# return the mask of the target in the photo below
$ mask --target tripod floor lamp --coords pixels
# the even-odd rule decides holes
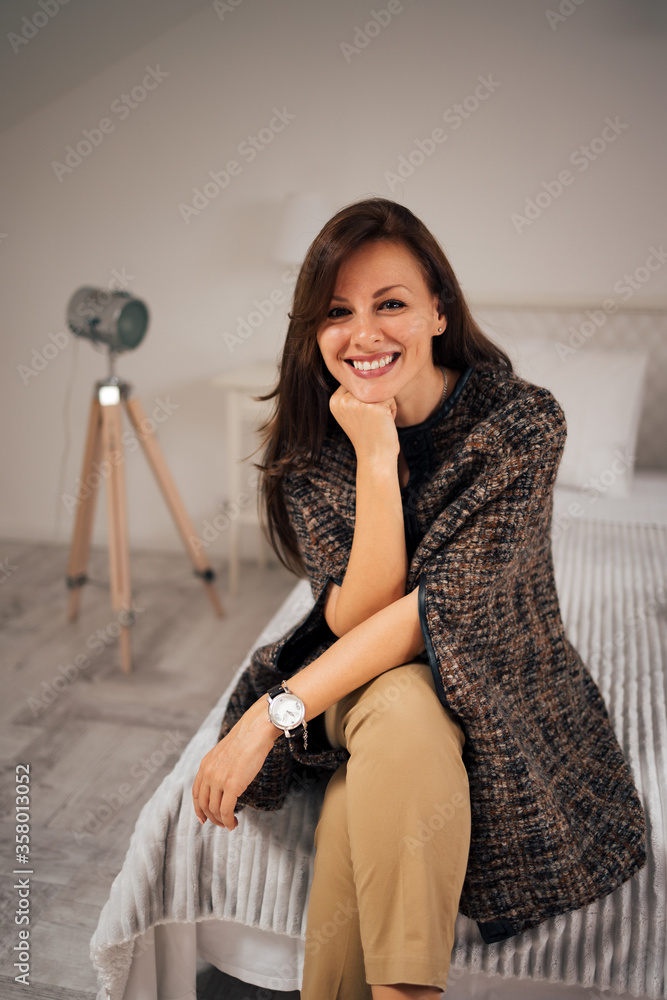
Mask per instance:
[[[215,574],[202,553],[195,531],[154,436],[152,424],[137,398],[131,398],[131,386],[116,376],[114,365],[117,353],[136,347],[143,338],[148,324],[148,313],[144,304],[127,293],[83,287],[73,295],[68,306],[67,319],[70,330],[75,334],[106,345],[109,353],[109,375],[96,383],[90,410],[74,528],[67,573],[69,596],[68,619],[73,622],[78,616],[81,591],[86,582],[97,493],[102,480],[106,480],[109,558],[112,608],[118,614],[121,667],[126,673],[132,670],[131,629],[134,622],[131,588],[121,407],[126,411],[193,564],[195,574],[200,577],[216,613],[223,616],[224,612],[213,584]]]

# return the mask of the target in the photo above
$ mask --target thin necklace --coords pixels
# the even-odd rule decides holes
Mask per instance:
[[[443,376],[444,384],[443,391],[440,403],[440,407],[444,403],[447,395],[448,382],[445,367],[439,366]]]

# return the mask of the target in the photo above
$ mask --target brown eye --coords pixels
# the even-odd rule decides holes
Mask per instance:
[[[390,311],[404,307],[405,303],[403,301],[395,299],[387,300],[381,304],[380,308]]]

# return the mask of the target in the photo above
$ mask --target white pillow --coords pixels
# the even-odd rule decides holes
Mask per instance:
[[[564,410],[568,430],[566,443],[557,479],[559,485],[615,496],[626,496],[631,488],[647,360],[646,353],[595,349],[578,350],[561,358],[554,343],[515,337],[508,349],[518,375],[551,391]]]

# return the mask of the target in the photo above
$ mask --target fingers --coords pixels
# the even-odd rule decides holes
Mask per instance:
[[[335,417],[340,410],[341,402],[344,397],[349,394],[347,389],[341,384],[329,398],[329,409]]]
[[[225,791],[222,796],[222,800],[218,812],[221,819],[221,824],[231,831],[235,829],[238,824],[238,819],[234,814],[234,810],[237,800],[237,796],[233,795],[230,791]]]
[[[193,786],[192,793],[194,809],[198,819],[203,824],[206,820],[206,816],[199,802],[202,784],[202,776],[201,765],[196,777]]]
[[[202,825],[209,819],[214,823],[220,825],[211,809],[211,785],[206,775],[207,754],[202,761],[197,772],[197,776],[192,787],[192,802],[197,818]]]
[[[192,792],[194,810],[199,821],[203,826],[207,819],[217,826],[231,830],[235,829],[238,824],[238,820],[233,813],[238,798],[230,792],[225,793],[223,789],[211,786],[204,778],[201,766],[194,783]],[[224,810],[222,804],[224,798]]]
[[[224,825],[220,816],[220,806],[223,794],[223,790],[218,788],[211,788],[209,791],[208,803],[205,809],[206,814],[211,821],[217,825]]]
[[[202,782],[197,797],[193,796],[194,809],[198,819],[203,826],[208,818],[214,825],[221,826],[225,826],[220,817],[220,803],[222,792],[211,789],[210,785]]]
[[[208,817],[207,809],[209,792],[210,790],[208,786],[204,786],[200,781],[196,795],[193,788],[193,802],[195,813],[200,823],[203,825]]]

